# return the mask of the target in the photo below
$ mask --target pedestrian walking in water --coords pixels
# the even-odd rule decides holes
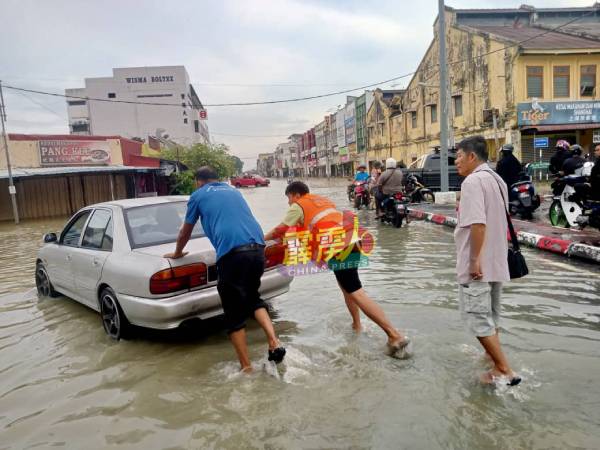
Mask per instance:
[[[188,254],[183,251],[190,238],[194,226],[200,218],[205,234],[216,249],[218,282],[217,289],[221,299],[227,330],[238,357],[243,372],[250,372],[252,368],[248,352],[245,329],[247,318],[254,317],[265,332],[269,344],[268,359],[277,363],[281,362],[285,355],[285,350],[280,344],[276,335],[265,304],[260,297],[259,290],[265,262],[263,232],[246,202],[238,191],[226,183],[219,182],[217,173],[210,167],[204,165],[195,174],[197,189],[191,196],[188,202],[186,216],[177,239],[175,252],[165,255],[166,258],[178,259]]]
[[[305,230],[311,231],[333,224],[343,227],[343,214],[335,208],[335,204],[325,197],[317,195],[310,194],[308,186],[302,182],[296,181],[287,186],[285,194],[288,198],[289,208],[282,222],[276,227],[265,235],[266,240],[274,239],[283,236],[288,228],[298,226]],[[360,314],[361,311],[381,328],[386,334],[388,338],[387,343],[389,355],[400,357],[408,356],[405,349],[410,341],[391,324],[381,307],[372,299],[368,295],[362,286],[359,276],[357,267],[334,270],[334,274],[341,290],[352,319],[352,327],[357,333],[362,330]]]
[[[454,233],[457,251],[457,260],[456,267],[459,286],[459,306],[462,318],[467,328],[479,341],[494,364],[493,369],[481,375],[481,381],[490,384],[500,377],[507,377],[509,386],[519,384],[522,380],[512,370],[500,344],[499,331],[500,324],[502,283],[510,280],[507,258],[508,246],[507,236],[508,228],[506,208],[508,195],[506,184],[487,164],[488,154],[485,139],[481,136],[475,136],[463,140],[458,146],[456,165],[459,175],[466,177],[462,184],[457,225]]]

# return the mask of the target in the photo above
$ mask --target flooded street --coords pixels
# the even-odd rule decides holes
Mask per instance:
[[[394,324],[413,337],[415,357],[405,362],[384,356],[385,334],[365,319],[365,332],[357,336],[351,331],[349,315],[332,273],[298,277],[292,284],[290,292],[273,300],[275,327],[289,353],[278,372],[266,365],[266,344],[261,330],[252,322],[248,337],[256,372],[250,376],[240,375],[233,349],[217,322],[204,330],[142,333],[132,340],[113,342],[106,337],[98,314],[65,297],[38,301],[34,288],[35,253],[45,232],[60,230],[65,219],[0,226],[0,449],[61,447],[90,449],[122,447],[130,449],[171,448],[418,448],[437,449],[598,448],[600,441],[600,269],[593,265],[530,249],[524,249],[531,273],[527,278],[507,284],[504,291],[504,316],[502,340],[515,370],[523,376],[523,383],[515,388],[484,388],[475,380],[484,367],[477,342],[463,331],[458,312],[454,265],[455,253],[452,229],[416,220],[400,230],[375,223],[372,212],[361,211],[358,216],[377,238],[376,249],[361,277],[366,290],[380,303]],[[265,230],[278,223],[286,209],[285,182],[274,180],[269,188],[247,188],[243,192]],[[330,195],[341,207],[348,208],[344,181],[320,181],[311,184],[314,193]]]

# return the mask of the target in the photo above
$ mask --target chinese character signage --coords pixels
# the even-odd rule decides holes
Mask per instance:
[[[202,120],[206,120],[207,118],[207,111],[205,110],[200,110],[199,113],[199,118]]]
[[[534,101],[530,103],[519,103],[517,108],[518,120],[518,125],[523,126],[566,124],[577,124],[596,123],[600,122],[600,101],[583,101],[561,102],[542,102]]]
[[[87,165],[109,165],[111,161],[111,153],[108,141],[95,141],[56,140],[40,140],[39,144],[40,162],[41,166],[64,166]]]

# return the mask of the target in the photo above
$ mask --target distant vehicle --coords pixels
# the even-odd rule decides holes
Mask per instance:
[[[38,294],[43,297],[52,297],[62,293],[100,313],[104,329],[111,338],[119,339],[128,335],[132,325],[157,329],[172,329],[191,319],[205,319],[223,314],[217,287],[216,253],[198,222],[186,247],[187,255],[179,259],[167,259],[162,256],[172,250],[185,215],[188,196],[170,196],[121,200],[91,205],[80,210],[69,220],[60,234],[50,233],[44,236],[44,244],[38,252],[35,275]],[[265,248],[266,262],[260,289],[263,299],[269,299],[288,291],[292,278],[276,270],[283,262],[285,247],[281,244],[271,244]]]
[[[270,180],[257,175],[245,174],[241,174],[243,175],[231,177],[230,181],[231,185],[237,188],[251,186],[260,187],[258,186],[266,187],[270,185]]]
[[[437,148],[430,153],[420,157],[409,165],[407,169],[402,169],[404,175],[407,176],[411,174],[417,177],[418,181],[423,185],[433,191],[440,191],[441,187],[440,164],[440,158],[439,149]],[[456,153],[453,149],[448,149],[448,156],[449,191],[459,191],[464,177],[459,176],[455,165]]]

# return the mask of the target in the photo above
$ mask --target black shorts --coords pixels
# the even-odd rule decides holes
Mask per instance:
[[[247,318],[253,316],[255,310],[268,307],[260,297],[259,290],[264,269],[265,260],[263,247],[258,249],[238,252],[231,252],[223,256],[217,261],[218,281],[217,288],[220,296],[225,318],[225,323],[228,333],[237,331],[245,327]]]
[[[357,268],[352,268],[348,269],[337,270],[333,271],[336,278],[338,282],[342,289],[348,293],[352,293],[362,288],[362,285],[359,277]]]

